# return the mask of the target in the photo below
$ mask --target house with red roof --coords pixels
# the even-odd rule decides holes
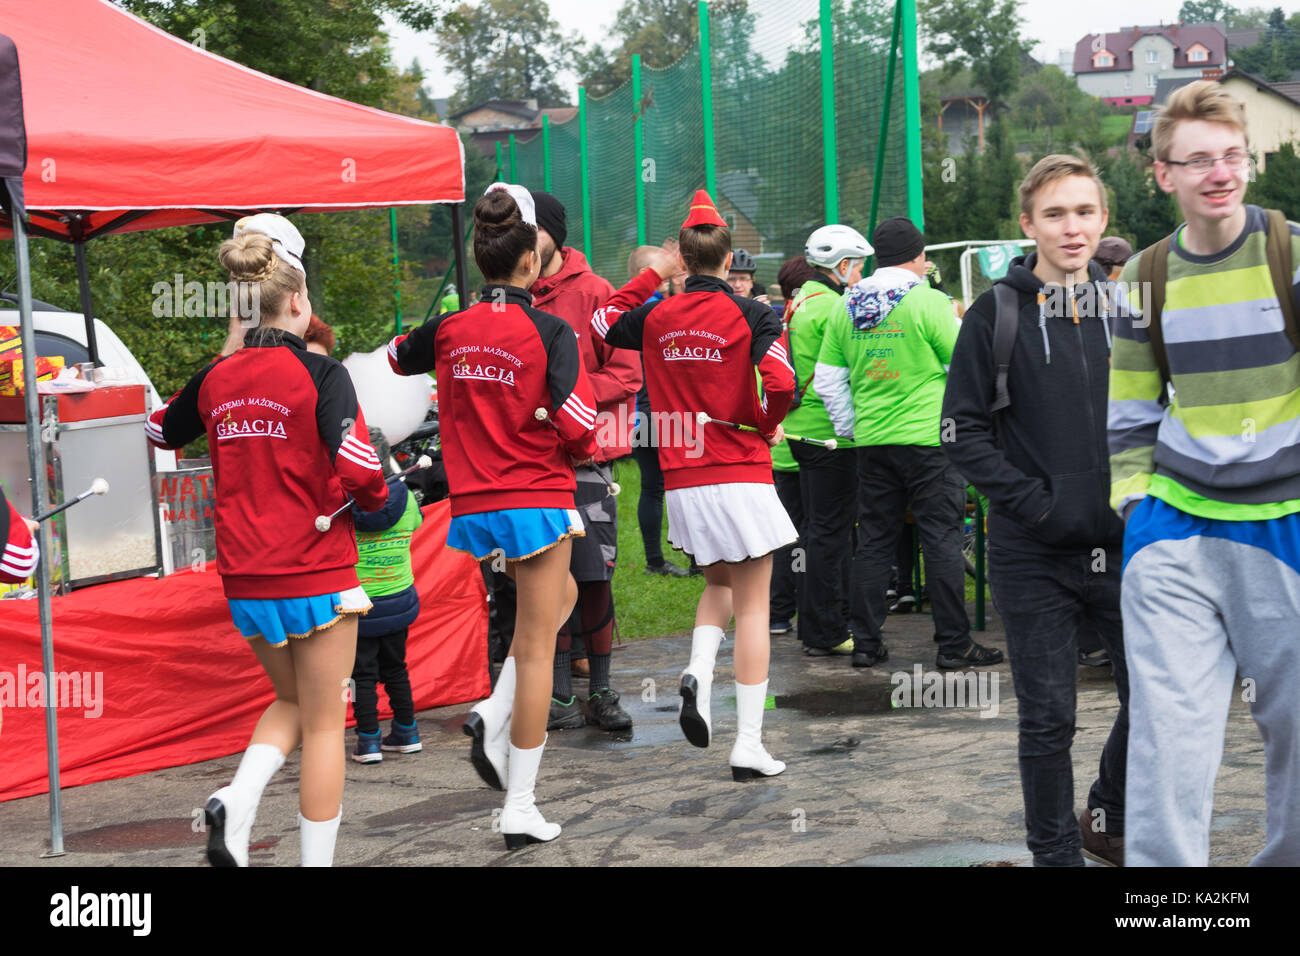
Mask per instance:
[[[1076,43],[1073,60],[1073,69],[1079,89],[1115,105],[1145,105],[1150,103],[1161,80],[1215,78],[1222,75],[1228,64],[1228,39],[1220,23],[1186,24],[1154,26],[1135,26],[1118,32],[1087,35]]]

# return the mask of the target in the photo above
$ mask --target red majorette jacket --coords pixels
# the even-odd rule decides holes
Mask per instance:
[[[38,545],[22,517],[5,497],[0,488],[0,542],[4,542],[0,554],[0,582],[20,583],[33,575],[40,559]]]
[[[635,397],[642,384],[642,371],[640,359],[628,351],[613,348],[592,335],[589,321],[594,310],[605,303],[614,292],[612,285],[592,271],[583,253],[567,246],[560,250],[563,266],[552,276],[538,278],[529,289],[535,307],[565,319],[574,329],[578,337],[580,354],[593,392],[598,419],[596,461],[602,463],[631,454],[631,430],[635,423]]]
[[[411,375],[436,370],[442,442],[453,516],[516,508],[575,508],[576,479],[570,456],[581,461],[595,454],[595,401],[579,356],[577,338],[572,328],[562,319],[532,307],[530,293],[514,286],[486,285],[480,302],[460,312],[437,316],[389,343],[389,362],[399,374]],[[537,408],[546,409],[546,421],[535,417]]]
[[[794,393],[794,374],[783,342],[781,322],[771,308],[755,300],[734,295],[724,279],[696,274],[686,280],[685,293],[642,306],[663,280],[649,267],[616,292],[591,318],[593,333],[614,347],[642,350],[652,410],[650,439],[657,445],[666,489],[735,482],[773,484],[770,449],[761,435],[716,424],[698,425],[697,413],[703,411],[711,417],[758,428],[762,435],[771,435],[784,418]],[[762,374],[763,398],[758,395],[754,366]]]
[[[274,344],[259,345],[256,328],[247,334],[244,347],[198,372],[182,390],[149,417],[144,428],[151,443],[163,448],[179,448],[207,432],[216,490],[217,567],[228,599],[308,597],[357,587],[355,568],[358,558],[350,509],[333,518],[329,532],[315,530],[315,517],[334,513],[351,496],[363,510],[376,511],[387,501],[387,488],[348,372],[334,359],[307,351],[301,338],[282,331]]]

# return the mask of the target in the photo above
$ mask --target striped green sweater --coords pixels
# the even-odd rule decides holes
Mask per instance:
[[[1173,394],[1167,407],[1161,402],[1162,384],[1141,312],[1141,295],[1137,287],[1139,255],[1128,261],[1120,280],[1132,318],[1122,309],[1115,319],[1108,423],[1113,507],[1122,514],[1127,505],[1149,493],[1188,514],[1226,520],[1264,520],[1300,511],[1300,357],[1286,335],[1283,315],[1271,281],[1265,253],[1266,215],[1259,207],[1247,206],[1247,225],[1241,236],[1222,252],[1212,256],[1192,255],[1181,244],[1181,227],[1168,255],[1168,276],[1162,326]],[[1293,263],[1300,264],[1300,226],[1291,223]],[[1293,293],[1300,292],[1300,271],[1296,271]]]

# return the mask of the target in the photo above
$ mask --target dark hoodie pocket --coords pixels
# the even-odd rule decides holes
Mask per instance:
[[[1102,481],[1096,470],[1050,477],[1050,490],[1052,506],[1035,528],[1044,540],[1051,544],[1089,546],[1100,544],[1099,507],[1102,490]]]

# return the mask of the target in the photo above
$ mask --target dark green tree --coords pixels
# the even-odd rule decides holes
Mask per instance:
[[[1263,207],[1280,209],[1293,221],[1300,220],[1300,157],[1297,153],[1295,144],[1289,142],[1281,145],[1278,150],[1269,157],[1264,173],[1258,175],[1248,188],[1247,200]]]
[[[1224,0],[1185,0],[1179,10],[1177,21],[1190,24],[1197,23],[1207,23],[1226,20],[1237,13],[1236,9]]]
[[[1018,86],[1022,70],[1022,59],[1033,45],[1020,35],[1024,21],[1014,0],[921,0],[919,15],[930,38],[926,51],[943,61],[945,73],[950,74],[968,66],[976,84],[995,104],[1008,98]]]
[[[578,44],[577,38],[564,35],[551,16],[546,0],[484,0],[476,6],[464,3],[446,15],[436,43],[450,71],[461,79],[452,98],[452,109],[463,109],[490,99],[537,99],[541,106],[567,105],[570,99],[555,78]]]
[[[700,35],[696,0],[625,0],[616,15],[609,44],[597,44],[582,51],[574,60],[581,83],[591,96],[604,96],[628,80],[631,74],[631,55],[640,54],[644,66],[658,68],[670,66],[693,48]],[[708,6],[710,23],[729,22],[739,24],[735,17],[746,15],[748,6],[745,0],[716,0]],[[726,42],[725,32],[715,28],[715,33]],[[748,26],[752,31],[752,17]]]

